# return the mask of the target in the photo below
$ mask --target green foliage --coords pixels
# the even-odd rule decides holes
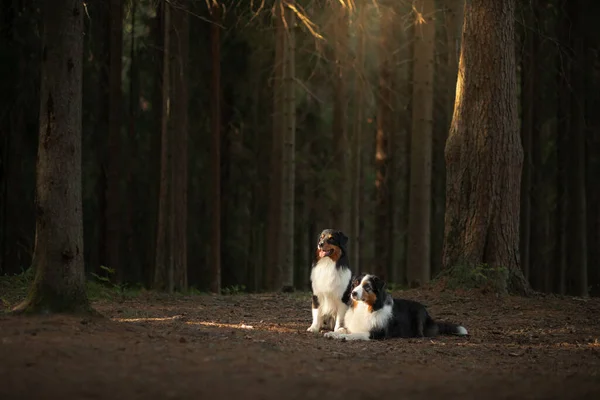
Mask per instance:
[[[245,285],[231,285],[233,286],[229,286],[222,289],[222,294],[225,295],[236,295],[244,293],[246,289]]]
[[[507,283],[509,275],[509,271],[506,267],[498,266],[489,266],[485,264],[470,265],[466,264],[459,264],[450,268],[441,271],[436,280],[443,280],[447,288],[454,289],[480,289],[497,293],[507,293]]]
[[[0,275],[0,305],[1,309],[9,310],[9,309],[17,304],[24,299],[27,295],[34,278],[34,272],[32,268],[29,269],[18,274],[10,275]]]

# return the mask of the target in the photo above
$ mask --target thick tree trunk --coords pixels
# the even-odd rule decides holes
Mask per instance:
[[[175,40],[172,47],[174,52],[172,76],[173,84],[173,156],[172,160],[173,204],[174,213],[173,218],[173,236],[174,288],[179,291],[186,290],[188,285],[187,272],[187,217],[188,169],[188,83],[189,33],[189,2],[179,2],[179,8],[173,11],[174,33]]]
[[[109,89],[108,128],[108,147],[106,165],[106,229],[105,234],[106,248],[105,261],[108,268],[114,269],[116,273],[115,278],[117,282],[121,282],[123,278],[123,272],[119,262],[122,221],[121,185],[122,175],[121,151],[122,89],[121,84],[122,62],[123,16],[123,0],[110,0],[109,7]]]
[[[155,270],[153,283],[154,289],[172,291],[173,287],[173,282],[168,278],[172,277],[171,271],[173,267],[168,258],[170,253],[168,244],[169,210],[169,193],[171,184],[169,177],[169,157],[170,147],[169,134],[168,130],[170,115],[170,110],[169,106],[170,100],[170,47],[171,7],[167,1],[163,0],[161,7],[163,17],[162,21],[163,37],[162,86],[161,136],[160,175],[159,202],[158,207],[155,262]]]
[[[413,89],[411,159],[409,205],[407,269],[407,280],[410,285],[418,285],[426,283],[430,280],[431,254],[431,222],[432,144],[433,122],[433,93],[435,34],[435,22],[433,18],[436,9],[434,0],[414,0],[414,9],[418,12],[415,30],[413,76]]]
[[[519,135],[517,101],[514,16],[515,0],[507,0],[503,2],[491,2],[484,0],[473,0],[466,3],[455,109],[452,125],[446,147],[447,184],[444,256],[444,267],[449,268],[461,265],[471,267],[486,264],[491,267],[502,267],[507,269],[508,275],[507,281],[497,282],[499,291],[505,286],[508,291],[524,294],[529,293],[529,286],[523,275],[519,265],[519,219],[520,185],[523,156]]]
[[[210,260],[211,264],[210,279],[210,290],[214,293],[221,294],[221,288],[221,173],[221,86],[220,82],[221,64],[221,56],[220,52],[221,48],[220,28],[219,24],[221,20],[221,6],[214,0],[211,9],[212,17],[214,22],[211,26],[211,50],[212,66],[211,89],[211,129],[212,145],[211,149],[212,179],[212,212],[211,247]]]
[[[81,156],[82,104],[83,9],[83,3],[77,0],[46,0],[42,13],[44,20],[40,94],[41,98],[36,190],[36,235],[33,265],[36,274],[27,299],[14,310],[18,312],[91,312],[85,289],[82,205],[82,160]]]
[[[442,268],[442,258],[444,234],[445,200],[446,173],[444,159],[445,146],[454,108],[455,93],[458,68],[458,58],[460,46],[460,36],[462,31],[464,0],[453,0],[445,2],[445,41],[438,44],[445,49],[441,52],[447,54],[446,64],[441,80],[444,84],[443,97],[445,113],[444,117],[439,117],[434,125],[433,139],[432,144],[433,148],[432,169],[432,204],[431,227],[431,277],[435,276]],[[441,124],[442,128],[438,128]]]
[[[284,96],[283,101],[284,140],[282,157],[283,161],[282,179],[283,199],[282,230],[283,248],[281,284],[282,290],[286,292],[293,291],[294,287],[294,219],[295,207],[296,139],[296,135],[295,58],[295,13],[290,9],[286,7],[285,14],[287,30],[285,34],[285,59],[283,89]]]

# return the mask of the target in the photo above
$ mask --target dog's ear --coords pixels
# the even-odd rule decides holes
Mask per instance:
[[[362,279],[364,276],[364,274],[356,274],[358,275],[354,275],[351,280],[351,288],[353,289],[359,285],[362,280]]]
[[[341,246],[345,246],[347,244],[348,240],[348,238],[343,232],[339,231],[338,232],[340,244]]]
[[[375,282],[373,282],[377,290],[380,292],[384,290],[386,285],[386,282],[382,279],[378,277],[374,277],[373,280]]]

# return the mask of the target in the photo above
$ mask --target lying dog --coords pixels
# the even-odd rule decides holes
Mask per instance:
[[[347,255],[346,246],[348,239],[342,232],[326,228],[320,235],[317,244],[316,257],[313,263],[310,277],[312,290],[312,324],[306,331],[317,333],[328,318],[335,319],[334,331],[342,328],[350,297],[351,272]]]
[[[433,337],[439,334],[446,334],[463,336],[468,334],[467,330],[462,326],[450,323],[434,321],[427,312],[425,306],[415,301],[394,298],[385,291],[385,282],[376,276],[367,274],[358,276],[352,280],[351,305],[344,318],[345,327],[337,331],[325,333],[325,337],[338,339],[355,340],[385,339],[398,337],[402,338],[423,337]]]

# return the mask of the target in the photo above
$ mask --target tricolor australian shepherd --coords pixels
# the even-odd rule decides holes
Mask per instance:
[[[320,234],[317,244],[316,257],[313,263],[310,277],[312,289],[312,324],[306,331],[313,332],[319,332],[324,322],[328,319],[335,319],[334,331],[342,328],[350,297],[351,272],[346,247],[348,239],[346,235],[340,231],[326,229]]]
[[[386,339],[391,338],[433,337],[439,334],[446,334],[463,336],[468,334],[467,330],[462,326],[450,323],[434,321],[428,313],[425,306],[415,301],[400,299],[395,299],[385,291],[385,282],[376,276],[363,274],[352,279],[351,302],[344,319],[345,326],[337,331],[325,333],[325,337],[350,340]]]

